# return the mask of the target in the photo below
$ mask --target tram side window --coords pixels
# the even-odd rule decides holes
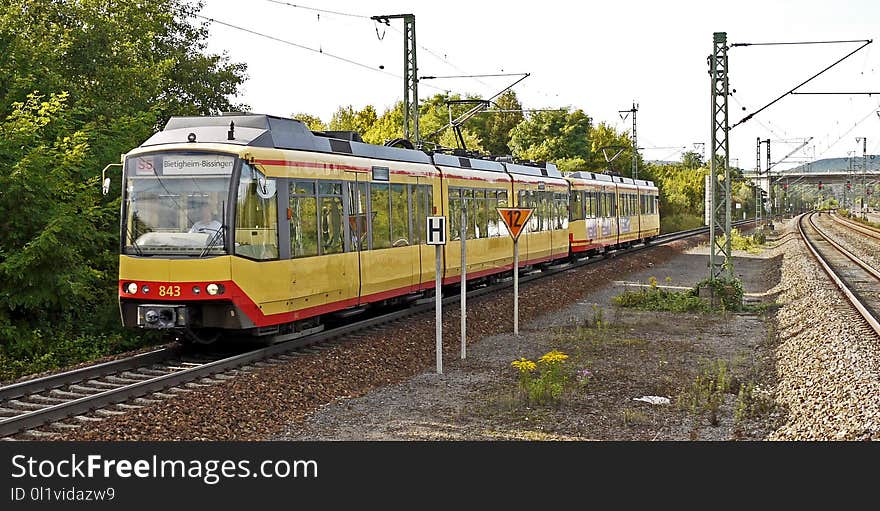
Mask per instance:
[[[419,221],[421,237],[422,240],[427,240],[426,225],[426,217],[434,215],[433,188],[430,184],[425,186],[419,186],[422,190],[421,194],[422,198],[422,204],[424,204],[424,208],[422,211]]]
[[[449,235],[451,240],[460,240],[461,226],[461,196],[460,189],[450,187],[448,191],[450,208],[450,216],[449,220],[450,230]]]
[[[478,238],[488,238],[488,218],[486,200],[487,190],[474,190],[474,205],[476,212],[476,217],[475,222],[477,229],[476,233]]]
[[[487,233],[488,237],[495,237],[499,236],[498,223],[500,220],[496,211],[498,206],[497,191],[495,190],[487,190],[486,207],[486,214],[488,222]]]
[[[407,185],[407,191],[410,197],[411,211],[412,238],[411,240],[414,245],[417,245],[421,243],[421,231],[424,227],[419,225],[420,212],[419,197],[419,187],[414,185]]]
[[[372,249],[379,249],[390,248],[392,245],[391,237],[390,214],[390,183],[371,183],[370,188],[370,218],[372,229]]]
[[[278,259],[277,195],[275,191],[275,181],[264,177],[252,167],[248,165],[243,165],[237,193],[236,225],[235,230],[235,253],[245,257],[262,260]]]
[[[367,190],[366,183],[356,183],[348,182],[349,208],[347,214],[347,220],[349,225],[350,235],[350,251],[356,251],[365,250],[368,248],[367,243],[368,230],[367,213]]]
[[[290,206],[291,214],[290,226],[291,258],[297,258],[315,256],[319,254],[317,204],[315,181],[303,181],[297,180],[290,183]]]
[[[397,247],[410,245],[409,221],[409,204],[407,198],[406,185],[402,184],[391,184],[391,216],[392,246]]]
[[[569,219],[568,202],[566,199],[566,195],[561,193],[555,193],[555,200],[557,211],[557,229],[567,229]]]
[[[466,233],[466,239],[475,239],[479,237],[477,215],[478,208],[474,199],[474,190],[470,189],[462,189],[461,191],[463,208],[464,206],[466,209],[466,220],[467,224]]]
[[[320,206],[320,254],[331,254],[342,253],[344,249],[342,182],[319,182],[318,186]]]
[[[529,224],[529,232],[538,232],[540,229],[541,223],[540,201],[538,192],[532,191],[526,191],[525,201],[526,205],[525,207],[532,209],[533,212],[528,222]]]
[[[584,201],[583,192],[572,190],[571,195],[570,193],[571,198],[570,211],[572,221],[582,220],[584,217],[583,211],[583,207]]]

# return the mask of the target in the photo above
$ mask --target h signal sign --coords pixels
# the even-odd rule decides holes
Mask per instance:
[[[496,208],[499,214],[505,223],[511,236],[515,240],[517,240],[530,217],[534,209],[526,208]]]
[[[442,216],[428,216],[427,219],[427,245],[446,245],[446,217]]]

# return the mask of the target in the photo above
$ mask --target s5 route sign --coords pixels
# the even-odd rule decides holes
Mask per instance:
[[[511,236],[516,241],[523,230],[533,211],[531,208],[497,208],[498,212],[505,224]]]

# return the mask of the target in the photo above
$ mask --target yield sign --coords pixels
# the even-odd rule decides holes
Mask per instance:
[[[533,211],[531,208],[497,208],[497,211],[504,221],[513,240],[517,240]]]

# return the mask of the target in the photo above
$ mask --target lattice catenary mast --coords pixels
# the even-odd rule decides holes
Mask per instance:
[[[709,224],[710,237],[709,266],[709,279],[714,280],[725,275],[729,278],[733,278],[733,270],[731,244],[731,197],[730,190],[728,98],[729,94],[727,43],[727,32],[714,32],[713,37],[713,51],[709,59],[709,72],[711,80],[710,186],[710,204],[711,218]]]
[[[371,19],[388,25],[390,19],[403,19],[404,23],[404,94],[403,99],[404,121],[404,138],[411,140],[415,146],[420,145],[419,126],[418,72],[416,52],[415,18],[413,14],[398,14],[394,15],[388,15],[372,16]]]

